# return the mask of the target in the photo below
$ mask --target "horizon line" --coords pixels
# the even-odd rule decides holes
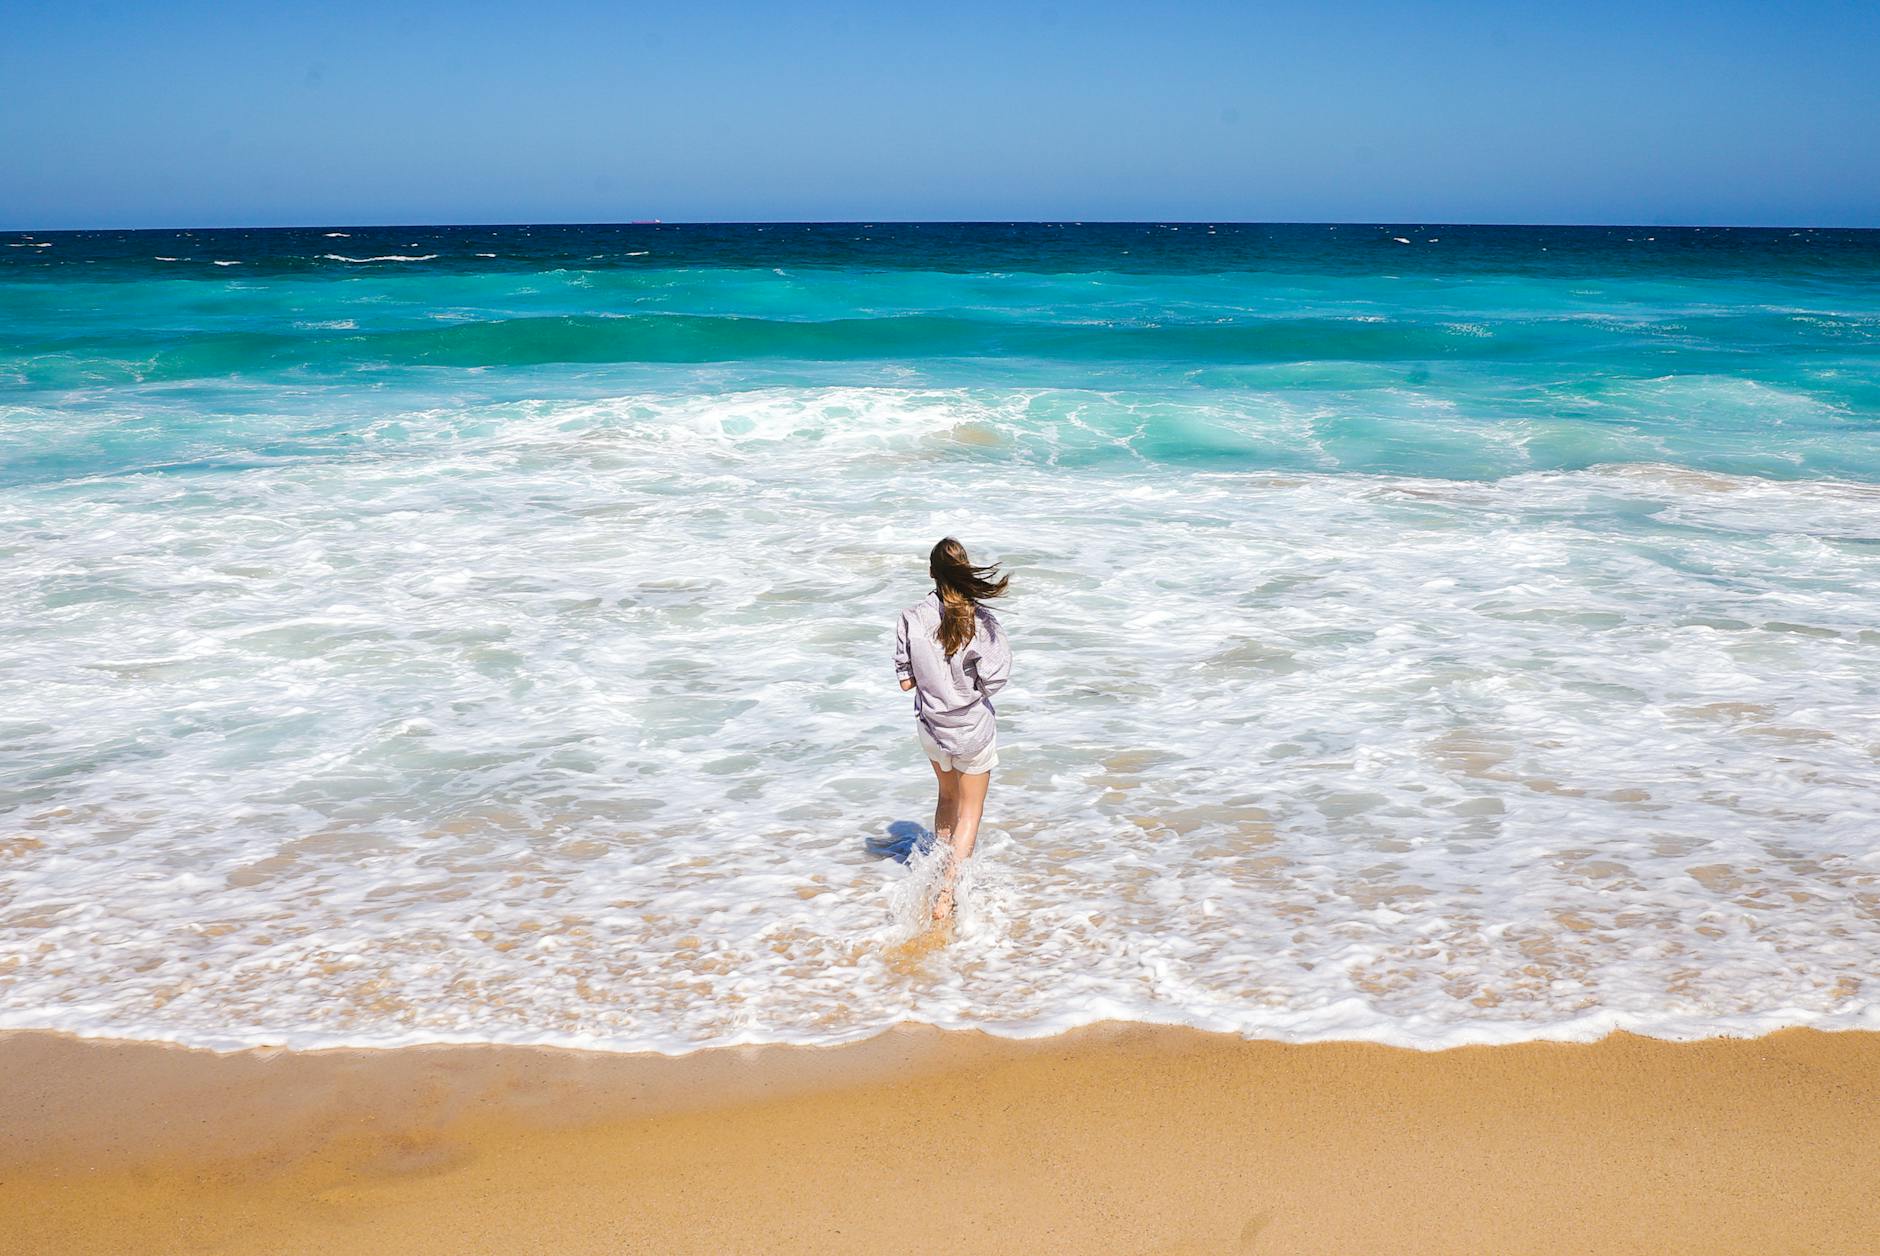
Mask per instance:
[[[285,224],[257,224],[53,227],[0,227],[0,234],[20,235],[153,232],[355,230],[416,230],[539,227],[577,228],[779,226],[1006,226],[1105,226],[1364,227],[1576,229],[1880,231],[1880,224],[1866,226],[1825,223],[1757,222],[1652,223],[1617,221],[1456,221],[1412,218],[1361,220],[1190,218],[1096,218],[1001,218],[871,219],[779,218],[465,221],[459,222],[308,222]]]

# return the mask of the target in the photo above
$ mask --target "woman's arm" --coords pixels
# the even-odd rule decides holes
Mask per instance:
[[[907,613],[903,612],[897,623],[894,663],[901,690],[905,691],[914,687],[911,659],[909,647],[909,626]]]

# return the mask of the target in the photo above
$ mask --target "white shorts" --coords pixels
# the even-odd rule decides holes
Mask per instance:
[[[926,726],[916,721],[917,738],[923,750],[930,759],[944,770],[973,774],[981,774],[991,771],[998,763],[996,732],[992,742],[972,756],[964,757],[951,755],[939,747],[927,730]]]

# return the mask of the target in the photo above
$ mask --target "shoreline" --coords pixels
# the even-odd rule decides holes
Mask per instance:
[[[1091,1019],[946,1023],[909,1019],[858,1026],[822,1037],[786,1037],[675,1042],[667,1038],[629,1042],[586,1034],[535,1033],[512,1037],[420,1031],[384,1039],[302,1031],[284,1034],[172,1032],[142,1033],[61,1025],[0,1023],[0,1041],[19,1035],[63,1037],[81,1041],[143,1045],[228,1056],[256,1053],[400,1052],[452,1048],[480,1048],[667,1059],[729,1051],[776,1050],[811,1052],[855,1048],[884,1036],[922,1032],[955,1037],[979,1036],[1016,1043],[1047,1041],[1119,1026],[1287,1045],[1360,1044],[1425,1053],[1534,1044],[1588,1045],[1616,1035],[1670,1043],[1757,1039],[1795,1029],[1823,1033],[1880,1033],[1880,1005],[1849,1012],[1812,1012],[1791,1007],[1764,1014],[1647,1017],[1634,1012],[1601,1008],[1553,1021],[1524,1022],[1477,1019],[1434,1031],[1379,1033],[1374,1026],[1357,1024],[1335,1006],[1280,1022],[1236,1024],[1219,1015],[1206,1023],[1123,1010]],[[932,940],[923,935],[899,945],[897,954],[910,959],[924,955]]]
[[[1590,1044],[1543,1042],[1421,1050],[1357,1042],[1286,1044],[1190,1029],[1110,1022],[1032,1040],[907,1025],[849,1045],[721,1047],[676,1056],[501,1045],[217,1051],[29,1030],[0,1032],[0,1253],[207,1250],[222,1252],[875,1252],[920,1246],[964,1252],[1731,1252],[1880,1250],[1880,1033],[1789,1028],[1761,1037],[1670,1041],[1617,1033]]]

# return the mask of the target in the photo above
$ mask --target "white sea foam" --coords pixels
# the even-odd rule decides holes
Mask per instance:
[[[214,260],[213,264],[217,266],[227,267],[228,266],[237,266],[243,263],[237,260]]]
[[[322,255],[323,259],[355,264],[361,264],[385,262],[404,262],[427,261],[436,259],[439,255],[435,253],[419,255],[384,255],[361,258],[349,257],[330,253]]]
[[[1140,440],[1078,395],[869,389],[780,390],[400,413],[358,428],[346,455],[0,491],[0,672],[17,679],[0,720],[11,807],[0,815],[0,1022],[228,1045],[495,1040],[674,1051],[721,1043],[847,1040],[905,1019],[1031,1035],[1114,1016],[1289,1039],[1362,1038],[1424,1046],[1636,1031],[1667,1036],[1753,1032],[1787,1024],[1880,1028],[1871,982],[1880,940],[1874,780],[1880,725],[1880,490],[1830,481],[1782,482],[1635,463],[1469,484],[1411,477],[1190,471],[1092,452]],[[1003,616],[1018,648],[987,824],[945,944],[922,929],[932,860],[905,867],[864,850],[892,822],[928,819],[931,783],[888,663],[893,612],[922,593],[924,548],[949,530],[1017,573]],[[1274,418],[1299,443],[1321,438],[1318,415]]]

